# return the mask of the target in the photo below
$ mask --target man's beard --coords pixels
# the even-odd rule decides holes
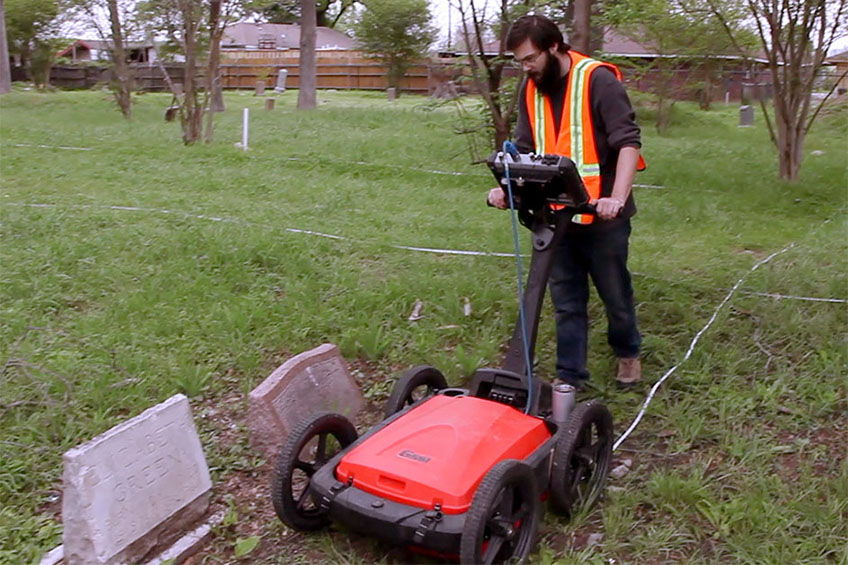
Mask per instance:
[[[530,77],[534,82],[538,90],[544,95],[551,95],[558,90],[561,79],[560,70],[561,72],[561,66],[557,57],[547,51],[547,61],[541,72],[537,72],[529,73]]]

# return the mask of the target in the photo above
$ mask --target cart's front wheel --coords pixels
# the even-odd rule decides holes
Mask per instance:
[[[612,417],[609,411],[603,404],[593,401],[579,403],[569,416],[563,433],[555,448],[550,483],[551,500],[558,512],[571,516],[582,509],[587,509],[595,503],[603,490],[612,459],[613,429]]]
[[[279,518],[290,527],[300,530],[317,530],[329,524],[329,519],[314,499],[309,487],[311,479],[315,472],[340,451],[352,443],[357,439],[357,433],[350,421],[340,414],[324,412],[315,415],[301,422],[292,431],[280,450],[272,476],[271,490],[273,506]]]
[[[385,408],[385,416],[388,417],[413,404],[419,400],[448,387],[446,379],[440,371],[430,366],[422,365],[411,368],[404,373],[394,386]]]
[[[520,563],[528,557],[533,548],[540,517],[540,501],[538,485],[531,467],[524,463],[514,460],[506,460],[500,462],[487,473],[474,496],[461,537],[460,546],[460,562],[467,564]]]

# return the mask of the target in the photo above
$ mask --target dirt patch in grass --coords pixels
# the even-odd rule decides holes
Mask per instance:
[[[309,536],[292,530],[283,525],[276,515],[271,502],[270,490],[273,462],[262,459],[249,447],[246,402],[238,386],[202,402],[199,412],[200,427],[207,443],[213,443],[211,460],[219,461],[223,466],[215,481],[212,504],[209,515],[221,512],[226,516],[224,523],[216,528],[212,539],[192,559],[192,563],[276,562],[283,558],[290,563],[324,563],[336,560],[330,552],[315,546]],[[356,360],[348,365],[361,390],[367,391],[386,378],[386,371],[366,361]],[[366,406],[357,416],[354,423],[359,431],[364,431],[383,418],[382,396],[366,401]],[[255,549],[240,559],[235,557],[234,548],[237,541],[254,537],[261,539]],[[371,543],[352,535],[350,543],[357,547],[357,555],[369,555]],[[271,370],[287,358],[284,353],[274,355],[268,366]],[[329,536],[348,535],[331,530]],[[409,562],[405,557],[401,558],[394,563]]]

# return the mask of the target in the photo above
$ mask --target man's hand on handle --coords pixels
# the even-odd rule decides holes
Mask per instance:
[[[509,205],[506,192],[500,187],[495,187],[490,190],[488,194],[487,201],[487,205],[500,209],[507,209]]]
[[[620,213],[625,204],[619,199],[611,197],[599,198],[594,202],[597,216],[601,219],[606,220],[614,219]],[[498,209],[508,209],[507,193],[500,187],[495,187],[490,190],[487,196],[487,204]]]
[[[620,200],[613,197],[605,197],[599,199],[594,202],[597,217],[603,220],[610,220],[616,218],[623,208],[625,204]]]

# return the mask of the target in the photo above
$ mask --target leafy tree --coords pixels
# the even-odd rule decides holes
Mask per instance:
[[[816,78],[822,68],[828,52],[836,39],[846,32],[846,0],[704,0],[712,13],[721,21],[734,44],[740,43],[739,29],[733,27],[733,14],[744,12],[758,37],[762,51],[765,55],[772,80],[774,123],[771,119],[764,100],[759,101],[771,139],[778,151],[779,173],[783,180],[796,181],[803,161],[803,146],[805,138],[816,117],[832,91],[812,110],[812,94]]]
[[[8,47],[10,54],[19,56],[24,67],[32,73],[32,61],[34,51],[38,50],[37,63],[43,65],[52,63],[47,50],[50,46],[46,44],[54,30],[51,26],[59,14],[58,4],[56,0],[4,0],[5,18]]]
[[[500,0],[493,13],[487,12],[488,4],[484,2],[482,6],[474,0],[453,0],[452,5],[459,11],[463,42],[467,49],[472,82],[474,87],[481,95],[486,105],[483,125],[491,134],[492,148],[498,148],[510,137],[517,103],[520,80],[506,78],[505,70],[510,60],[505,53],[506,36],[512,22],[533,7],[533,1]],[[488,156],[488,150],[482,156],[472,141],[472,137],[479,128],[471,122],[460,133],[468,134],[472,161],[478,161]],[[499,52],[494,57],[487,53],[485,37],[497,38]]]
[[[369,0],[367,6],[356,23],[354,28],[356,37],[364,51],[377,57],[388,67],[387,80],[390,87],[398,88],[407,68],[426,51],[435,39],[436,30],[431,23],[431,17],[426,0]]]
[[[301,0],[251,0],[247,6],[248,10],[256,14],[264,21],[271,23],[291,24],[300,22],[302,13]],[[315,0],[316,26],[335,28],[345,13],[358,3],[358,0]]]
[[[130,120],[132,113],[132,74],[127,57],[128,23],[130,21],[135,2],[131,0],[68,0],[67,8],[79,19],[83,19],[95,29],[100,39],[106,43],[112,67],[112,75],[111,88],[114,98],[124,117]],[[108,27],[102,23],[101,13],[108,13]]]
[[[184,144],[194,144],[203,137],[207,143],[212,141],[213,119],[209,111],[205,133],[203,129],[203,115],[208,109],[216,110],[214,99],[220,88],[219,70],[220,44],[224,27],[241,12],[242,2],[237,0],[146,0],[137,4],[137,17],[143,24],[151,41],[154,35],[164,35],[167,39],[167,47],[169,51],[180,54],[184,59],[184,73],[182,94],[176,89],[164,69],[165,79],[179,104],[179,112]],[[206,81],[201,84],[197,79],[198,69],[206,63]],[[156,57],[160,64],[162,57]]]
[[[658,56],[643,66],[627,62],[640,75],[650,77],[651,89],[657,97],[656,130],[661,133],[666,132],[670,124],[670,117],[676,99],[685,91],[697,87],[703,108],[708,107],[714,84],[724,65],[724,59],[717,57],[731,54],[741,57],[742,53],[728,41],[719,21],[709,13],[697,8],[699,0],[620,0],[607,6],[604,17],[605,22],[615,27],[618,32],[653,50]],[[675,78],[679,70],[685,68],[690,78],[689,83],[683,83]],[[740,43],[750,49],[750,36]],[[737,26],[740,19],[736,14],[732,25]]]

